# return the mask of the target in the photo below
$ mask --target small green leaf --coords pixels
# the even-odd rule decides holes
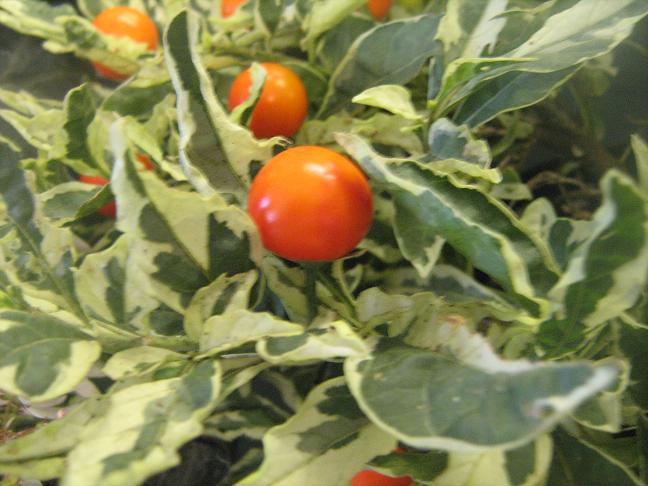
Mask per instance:
[[[405,88],[399,85],[383,85],[369,88],[352,98],[353,103],[361,104],[380,108],[407,119],[414,120],[422,120],[422,116],[418,113],[412,103],[410,92]]]
[[[333,321],[310,327],[305,333],[284,337],[269,337],[258,342],[256,347],[257,351],[262,358],[274,364],[293,364],[314,361],[323,361],[335,358],[342,358],[367,354],[369,350],[365,343],[352,329],[345,321]]]
[[[237,347],[245,343],[257,341],[268,336],[291,336],[301,334],[304,328],[300,325],[282,320],[268,313],[256,313],[243,309],[239,309],[225,314],[211,317],[205,322],[200,340],[200,352],[212,355]]]

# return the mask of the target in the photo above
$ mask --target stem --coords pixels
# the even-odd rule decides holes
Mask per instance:
[[[318,268],[322,265],[317,262],[305,262],[301,264],[305,273],[305,284],[304,291],[307,299],[308,311],[308,323],[311,324],[317,315],[318,309],[318,302],[316,290]]]

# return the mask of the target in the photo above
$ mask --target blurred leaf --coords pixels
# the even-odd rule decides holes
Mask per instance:
[[[202,430],[201,423],[215,406],[215,400],[218,395],[221,371],[217,363],[210,361],[203,361],[179,377],[128,386],[112,393],[108,396],[99,413],[85,427],[76,445],[68,455],[66,469],[61,484],[65,486],[80,484],[133,486],[139,484],[147,477],[177,464],[180,458],[176,451],[181,445],[198,436]]]
[[[533,316],[542,316],[546,304],[536,296],[556,279],[554,264],[542,242],[533,235],[501,204],[475,188],[458,183],[451,178],[438,175],[433,170],[415,162],[383,158],[371,150],[365,141],[356,136],[338,135],[338,141],[364,169],[376,187],[389,192],[395,205],[394,228],[399,245],[405,257],[411,261],[423,277],[427,277],[435,264],[429,253],[436,238],[443,237],[478,268],[488,274],[516,298]]]
[[[501,361],[480,335],[471,335],[465,327],[446,323],[440,324],[420,318],[405,335],[406,344],[396,339],[384,339],[379,342],[371,357],[348,358],[345,363],[345,372],[351,391],[362,409],[375,423],[407,444],[415,447],[467,452],[480,452],[495,448],[506,449],[520,446],[549,429],[584,400],[608,386],[617,374],[617,367],[611,364],[596,366],[586,362],[553,364],[522,361]],[[398,403],[392,400],[393,395],[399,397]]]
[[[0,361],[0,387],[4,390],[36,402],[41,402],[57,397],[74,389],[85,376],[100,354],[101,346],[88,335],[82,332],[75,326],[50,316],[14,311],[2,311],[0,315],[0,346],[2,357]]]
[[[435,36],[439,21],[439,17],[428,15],[418,17],[394,21],[380,25],[356,38],[346,55],[338,65],[330,80],[328,90],[318,115],[321,118],[344,106],[356,95],[371,87],[389,84],[405,84],[417,75],[427,60],[439,50]]]
[[[340,377],[324,382],[313,389],[295,415],[283,424],[270,429],[263,439],[265,456],[260,468],[238,484],[261,486],[267,485],[286,486],[298,484],[307,484],[314,486],[329,486],[333,484],[345,484],[374,456],[388,452],[396,445],[395,439],[380,430],[367,419],[357,407],[344,382],[344,378]]]
[[[570,435],[562,429],[558,429],[553,433],[554,445],[554,457],[547,486],[562,486],[566,484],[572,484],[578,486],[608,486],[613,484],[621,486],[640,485],[641,483],[638,477],[628,468],[591,445]]]

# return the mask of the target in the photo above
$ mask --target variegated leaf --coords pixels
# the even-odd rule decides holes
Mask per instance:
[[[598,366],[585,362],[561,363],[534,363],[527,361],[502,361],[491,349],[483,337],[470,333],[464,326],[447,323],[439,324],[429,319],[419,319],[409,329],[403,341],[396,339],[383,339],[377,344],[372,357],[348,358],[345,363],[345,374],[351,390],[363,411],[378,425],[404,442],[415,447],[467,452],[480,452],[492,449],[509,449],[523,445],[552,427],[585,400],[611,384],[619,370],[613,363]],[[396,403],[392,396],[399,396]]]
[[[424,277],[429,276],[435,262],[434,244],[437,238],[443,238],[460,252],[478,268],[488,274],[499,283],[534,317],[541,317],[548,311],[547,304],[540,296],[556,279],[556,265],[544,243],[527,229],[506,207],[478,189],[458,183],[449,177],[443,177],[424,165],[411,161],[384,158],[373,151],[363,139],[355,136],[339,134],[338,141],[363,168],[378,189],[385,190],[391,194],[395,209],[393,224],[398,242],[403,254]]]
[[[68,455],[65,472],[61,481],[62,486],[75,486],[81,484],[91,484],[99,486],[124,486],[140,484],[147,477],[179,463],[180,459],[176,449],[202,432],[201,423],[209,414],[215,405],[219,392],[221,371],[217,363],[212,361],[204,361],[177,377],[129,386],[109,394],[98,413],[84,428],[75,446]]]
[[[306,483],[310,486],[329,486],[333,484],[345,484],[374,456],[388,452],[396,445],[395,439],[379,429],[366,418],[358,408],[342,377],[323,382],[311,391],[303,404],[287,422],[271,429],[263,438],[265,458],[258,470],[237,484],[241,486],[289,486]]]
[[[91,336],[79,330],[78,327],[51,316],[17,311],[1,311],[0,316],[0,384],[0,388],[10,393],[27,398],[35,402],[41,402],[57,397],[74,389],[86,375],[101,353],[101,347]]]

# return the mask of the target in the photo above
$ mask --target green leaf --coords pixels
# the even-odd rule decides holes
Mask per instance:
[[[413,155],[419,155],[424,152],[420,138],[415,132],[419,126],[419,122],[409,120],[400,116],[396,116],[385,113],[377,113],[366,119],[355,118],[344,113],[333,115],[325,120],[307,120],[302,127],[297,135],[296,143],[302,145],[322,145],[327,146],[335,150],[340,150],[335,138],[337,132],[352,133],[369,137],[376,143],[388,146],[398,147]]]
[[[630,383],[628,391],[631,398],[642,410],[648,410],[648,377],[645,371],[648,369],[648,354],[646,351],[648,344],[648,328],[635,326],[631,324],[621,321],[618,326],[619,334],[619,346],[623,354],[629,359],[631,366],[630,379]]]
[[[553,354],[571,351],[583,340],[582,332],[617,316],[634,305],[645,286],[648,270],[648,204],[644,196],[629,177],[612,170],[601,181],[603,203],[593,216],[588,236],[571,255],[564,274],[549,294],[555,301],[562,304],[561,312],[554,320],[558,329],[552,327],[551,321],[540,329],[540,343]]]
[[[448,454],[443,452],[434,451],[428,452],[419,452],[399,451],[385,455],[376,457],[368,464],[372,469],[384,474],[396,477],[405,476],[409,476],[416,480],[425,484],[434,484],[433,481],[442,474],[448,465]]]
[[[467,125],[471,127],[478,127],[503,113],[527,107],[537,103],[548,97],[572,77],[579,69],[580,65],[548,73],[528,72],[511,72],[488,81],[476,89],[463,101],[454,114],[454,120],[458,123]]]
[[[645,194],[648,194],[648,144],[641,138],[637,135],[631,135],[631,144],[636,160],[636,165],[639,181],[639,186]]]
[[[60,226],[71,222],[85,215],[85,209],[82,213],[82,208],[88,208],[96,210],[112,198],[110,191],[99,186],[74,181],[56,185],[49,190],[42,193],[39,196],[43,208],[43,212],[45,216]]]
[[[374,459],[370,464],[380,472],[389,472],[393,475],[409,474],[417,480],[425,484],[441,486],[446,485],[479,486],[486,484],[502,486],[544,486],[552,456],[552,443],[549,436],[543,435],[533,442],[519,448],[506,451],[491,451],[483,453],[445,453],[433,452],[429,453],[409,452],[401,454],[392,454]]]
[[[305,50],[312,51],[315,40],[341,22],[346,18],[355,10],[363,4],[363,0],[314,0],[311,5],[301,27],[305,34],[301,41],[301,47]]]
[[[438,250],[433,249],[437,238],[442,237],[468,259],[473,265],[486,273],[499,283],[525,307],[532,316],[542,316],[546,311],[546,303],[537,296],[556,280],[555,264],[543,242],[525,228],[506,207],[478,189],[455,182],[452,178],[439,176],[431,169],[419,163],[381,157],[370,148],[367,143],[358,137],[340,134],[337,140],[362,167],[371,179],[375,187],[388,192],[392,197],[395,209],[394,222],[395,233],[403,255],[411,262],[423,277],[428,276],[433,267]]]
[[[394,21],[380,25],[356,38],[330,79],[328,90],[317,118],[328,115],[347,104],[353,97],[371,87],[389,84],[405,84],[418,74],[427,60],[438,51],[438,46],[435,37],[437,27],[439,23],[439,17],[428,15]]]
[[[270,485],[285,486],[304,484],[311,486],[329,486],[335,484],[345,484],[374,456],[388,452],[396,445],[395,439],[374,426],[360,411],[344,382],[344,378],[340,377],[324,382],[313,389],[295,415],[283,424],[270,429],[263,439],[265,457],[261,466],[257,471],[238,483],[239,486],[251,485],[260,486]]]
[[[260,356],[267,361],[276,364],[294,364],[315,361],[323,361],[335,358],[345,358],[351,356],[365,355],[370,351],[364,342],[345,321],[333,321],[310,327],[303,333],[285,337],[269,337],[258,342],[256,348]]]
[[[251,164],[263,162],[271,158],[273,147],[281,141],[275,138],[257,142],[249,131],[231,121],[227,113],[217,99],[212,81],[201,61],[198,47],[199,23],[195,15],[183,10],[168,25],[164,38],[166,59],[177,98],[180,135],[180,160],[189,179],[198,191],[208,195],[213,193],[216,189],[240,195],[251,181]]]
[[[10,477],[14,475],[23,478],[28,478],[32,480],[44,480],[55,479],[60,477],[65,467],[65,459],[61,457],[53,457],[34,460],[29,460],[17,463],[0,463],[0,471],[5,475]],[[11,482],[9,486],[15,486]]]
[[[303,326],[282,320],[268,313],[256,313],[243,309],[239,309],[226,314],[211,317],[204,324],[202,334],[200,338],[200,352],[212,355],[234,348],[246,343],[257,341],[268,336],[292,336],[302,333]]]
[[[116,381],[149,373],[173,361],[179,361],[185,359],[183,355],[167,349],[148,346],[140,346],[123,350],[111,356],[104,366],[102,370],[107,376]]]
[[[630,366],[625,360],[617,363],[620,368],[620,372],[617,378],[615,387],[606,389],[577,408],[572,415],[575,420],[582,425],[591,429],[612,433],[616,433],[621,431],[623,423],[623,403],[625,399],[626,391],[630,382]],[[599,364],[604,363],[606,360],[600,360]]]
[[[131,333],[150,329],[148,317],[153,310],[160,306],[160,301],[145,290],[151,285],[148,275],[138,270],[136,260],[129,255],[129,241],[121,236],[114,244],[102,251],[87,255],[75,274],[76,291],[82,306],[87,315],[106,323],[114,324],[119,328]]]
[[[35,36],[48,39],[63,39],[63,33],[61,27],[54,22],[59,17],[75,15],[74,7],[67,4],[53,6],[48,4],[33,0],[2,0],[0,3],[0,22],[10,28],[23,34]]]
[[[40,426],[26,435],[15,438],[0,447],[0,471],[6,465],[23,463],[32,460],[41,460],[61,455],[67,452],[75,446],[84,428],[92,419],[94,414],[98,409],[98,401],[91,398],[71,409],[65,416]]]
[[[345,363],[345,374],[351,390],[363,410],[375,423],[407,444],[417,447],[469,452],[482,452],[493,448],[504,449],[520,446],[549,429],[586,399],[608,386],[617,374],[617,367],[612,364],[597,366],[584,362],[554,364],[523,361],[501,361],[480,335],[471,335],[465,327],[448,323],[440,324],[420,318],[407,332],[404,343],[395,339],[382,339],[371,357],[348,358]],[[393,401],[393,396],[399,396],[398,402]]]
[[[621,0],[613,2],[602,0],[582,0],[548,18],[544,25],[519,46],[500,56],[503,62],[495,62],[496,58],[470,59],[459,59],[445,72],[442,90],[437,100],[441,107],[442,113],[472,94],[485,82],[516,71],[527,73],[537,73],[545,78],[543,82],[527,81],[536,92],[534,96],[521,92],[515,96],[526,101],[515,101],[510,107],[527,105],[533,99],[538,100],[543,98],[540,87],[551,89],[573,69],[588,60],[608,53],[630,34],[635,24],[648,13],[648,6],[641,0]],[[502,84],[505,89],[512,81],[522,83],[525,78],[518,79],[512,75]],[[462,120],[468,119],[468,114],[463,114]],[[494,96],[492,88],[489,95]],[[554,74],[562,71],[563,75]],[[457,77],[462,80],[457,84]],[[526,79],[531,79],[529,74]]]
[[[375,23],[371,20],[362,15],[352,14],[322,36],[318,50],[318,59],[328,71],[334,71],[350,48],[355,39],[365,32],[374,27]]]
[[[202,432],[201,422],[207,417],[215,405],[219,390],[221,372],[217,362],[203,361],[179,377],[138,384],[123,388],[108,395],[99,414],[85,427],[76,445],[67,456],[67,466],[61,482],[62,486],[72,486],[80,484],[91,484],[99,486],[124,486],[141,484],[144,479],[179,463],[180,459],[177,449],[183,444],[196,437]]]
[[[271,37],[274,33],[279,25],[284,8],[284,0],[258,0],[255,4],[255,22],[257,29],[265,33],[266,37]]]
[[[553,434],[554,444],[554,456],[547,486],[561,486],[568,484],[579,486],[606,486],[610,485],[629,486],[638,486],[642,484],[640,480],[629,468],[592,445],[569,434],[561,429],[557,429]]]
[[[16,231],[23,246],[22,251],[33,256],[36,269],[42,276],[38,283],[39,290],[44,290],[52,295],[51,302],[85,320],[74,291],[71,267],[76,257],[73,245],[73,234],[68,230],[55,227],[44,217],[38,199],[34,197],[31,189],[32,185],[25,172],[20,169],[20,164],[15,153],[3,144],[0,148],[0,193],[7,207],[6,215],[10,224]]]
[[[366,105],[380,108],[407,119],[414,120],[422,120],[422,116],[417,112],[411,100],[411,94],[407,89],[399,85],[382,85],[366,89],[361,93],[353,97],[351,101],[354,103]]]
[[[136,272],[137,267],[155,290],[155,298],[178,313],[182,313],[197,290],[222,274],[230,275],[249,270],[253,266],[252,261],[260,261],[262,249],[256,228],[247,214],[237,206],[226,204],[219,195],[205,196],[169,186],[152,172],[139,170],[139,165],[125,149],[122,131],[118,121],[112,132],[112,145],[116,160],[112,175],[111,186],[117,201],[117,228],[125,234],[128,244],[129,271]],[[177,316],[181,327],[183,316]]]
[[[443,17],[439,26],[437,38],[443,42],[445,57],[449,62],[459,58],[472,58],[481,56],[484,50],[492,47],[496,43],[498,35],[507,20],[498,16],[506,10],[508,0],[449,0]]]
[[[107,167],[99,165],[92,152],[89,127],[95,117],[96,111],[96,101],[89,84],[85,84],[68,92],[64,101],[64,106],[66,117],[66,121],[63,127],[67,136],[66,157],[71,167],[81,174],[90,175],[100,175],[104,176],[109,173]]]
[[[456,125],[446,118],[442,118],[435,121],[430,127],[428,134],[429,153],[425,159],[429,161],[436,161],[450,159],[455,159],[470,162],[482,168],[489,168],[492,159],[490,152],[490,147],[486,141],[475,139],[471,133],[468,127]]]
[[[284,422],[288,417],[288,413],[263,396],[254,392],[254,387],[249,385],[239,388],[223,401],[205,423],[207,433],[227,441],[231,441],[243,436],[258,440],[262,439],[268,429]]]
[[[51,316],[14,311],[1,311],[0,316],[0,346],[1,350],[0,367],[0,387],[9,392],[36,402],[41,402],[57,397],[70,391],[84,378],[95,361],[99,358],[101,347],[92,337],[80,331],[77,327]]]
[[[236,310],[244,310],[248,308],[252,288],[257,280],[257,271],[252,271],[231,276],[222,275],[205,287],[196,292],[185,312],[184,321],[184,329],[188,336],[195,341],[198,341],[203,331],[203,327],[206,320],[215,315],[224,314]]]
[[[158,76],[151,79],[137,76],[131,78],[111,92],[108,95],[101,105],[102,110],[111,112],[115,112],[123,116],[139,116],[144,115],[150,111],[171,93],[173,93],[173,88],[168,78]]]

